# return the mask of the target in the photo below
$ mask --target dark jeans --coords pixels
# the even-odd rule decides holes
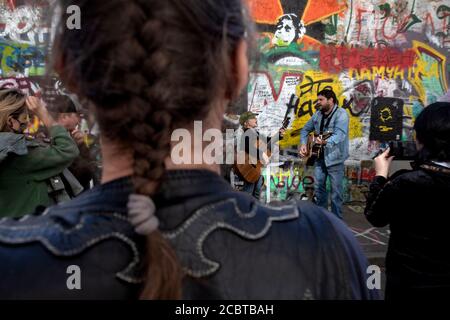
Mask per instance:
[[[260,193],[262,188],[263,182],[263,176],[260,176],[259,180],[255,183],[251,183],[244,181],[244,185],[242,191],[246,192],[250,194],[256,198],[258,201],[260,198]]]
[[[326,189],[326,182],[328,177],[330,177],[331,185],[331,210],[338,218],[343,219],[342,213],[343,195],[344,164],[335,165],[330,167],[326,167],[324,160],[317,160],[315,167],[315,195],[317,199],[317,205],[326,208],[328,211],[328,193]]]

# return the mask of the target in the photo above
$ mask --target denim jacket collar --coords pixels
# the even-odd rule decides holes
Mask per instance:
[[[159,191],[154,197],[155,202],[157,209],[156,215],[159,217],[161,230],[170,230],[176,228],[194,212],[205,205],[228,198],[235,197],[235,192],[229,183],[216,173],[208,170],[177,170],[175,171],[168,171]]]
[[[165,206],[167,204],[198,196],[204,196],[232,191],[232,187],[222,178],[218,174],[208,170],[174,170],[172,171],[167,171],[165,177],[161,186],[155,197],[161,205]],[[127,215],[127,206],[128,198],[133,190],[132,182],[130,177],[125,177],[94,187],[92,190],[81,195],[72,201],[62,204],[52,208],[53,212],[65,212],[69,211],[88,212],[113,212]]]
[[[167,171],[158,196],[170,201],[179,198],[189,198],[189,197],[206,195],[232,191],[232,186],[228,183],[220,176],[216,173],[208,170],[170,170]]]
[[[88,212],[107,213],[105,212],[117,213],[127,215],[127,206],[128,198],[133,189],[132,182],[130,177],[124,177],[119,179],[97,186],[73,200],[56,206],[51,209],[54,213],[77,212]]]

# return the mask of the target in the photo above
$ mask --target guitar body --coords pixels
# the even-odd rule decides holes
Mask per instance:
[[[315,139],[320,136],[323,140],[327,140],[332,134],[331,132],[327,132],[322,135],[319,135],[315,133],[311,133],[308,137],[307,147],[308,151],[307,155],[304,157],[304,161],[307,166],[312,166],[316,163],[315,162],[320,156],[323,151],[323,145],[315,143]]]
[[[235,168],[240,177],[249,183],[256,183],[259,179],[261,175],[261,171],[262,167],[261,161],[256,164],[252,164],[248,163],[244,164],[237,164],[236,163]]]
[[[234,167],[241,178],[243,178],[246,182],[251,183],[255,183],[260,179],[263,166],[263,165],[261,161],[257,161],[257,163],[256,164],[252,163],[248,154],[242,151],[241,154],[240,158],[241,157],[245,158],[245,162],[244,164],[240,164],[236,163]],[[270,153],[268,150],[267,154],[270,158]],[[239,155],[238,158],[239,160]]]
[[[256,183],[261,176],[262,169],[264,166],[261,161],[250,161],[249,155],[243,151],[239,151],[238,159],[245,158],[244,164],[235,163],[234,167],[239,176],[249,183]],[[288,115],[289,108],[285,116],[281,129],[286,129],[289,124],[290,119]],[[266,152],[264,153],[270,158],[272,154],[270,149],[270,145],[265,145],[264,143]],[[260,147],[262,143],[258,141],[255,146],[256,148]]]

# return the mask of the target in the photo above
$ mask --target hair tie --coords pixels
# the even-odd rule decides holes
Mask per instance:
[[[148,196],[135,194],[131,194],[129,197],[128,206],[128,210],[129,220],[134,227],[136,233],[142,235],[147,236],[158,229],[159,224],[159,220],[155,215],[156,207],[152,199]]]

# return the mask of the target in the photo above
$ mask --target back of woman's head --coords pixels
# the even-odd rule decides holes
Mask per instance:
[[[11,116],[16,117],[25,112],[26,112],[26,96],[16,89],[2,89],[0,92],[0,132],[7,131],[8,123],[8,117]]]
[[[416,137],[419,143],[423,145],[423,147],[419,155],[421,160],[425,161],[429,160],[450,161],[450,103],[446,102],[438,102],[430,105],[424,109],[416,119],[414,127],[416,133]]]
[[[64,6],[75,4],[80,7],[82,15],[81,30],[61,29],[55,40],[56,68],[66,85],[81,97],[90,100],[95,107],[96,115],[103,137],[130,147],[134,155],[134,182],[137,193],[151,195],[162,178],[165,170],[164,161],[170,154],[170,140],[173,129],[188,126],[195,120],[204,120],[216,98],[223,96],[231,97],[236,94],[232,62],[232,57],[240,41],[245,37],[247,20],[240,0],[61,0]],[[153,233],[149,242],[150,279],[144,289],[143,298],[174,298],[180,296],[180,277],[176,276],[179,271],[172,250],[158,233]]]
[[[205,117],[212,102],[224,91],[232,92],[233,88],[232,70],[230,66],[230,57],[238,42],[245,35],[245,20],[240,0],[79,0],[66,2],[80,6],[82,14],[82,30],[63,29],[55,44],[55,50],[62,62],[62,68],[58,68],[63,80],[83,98],[88,98],[96,107],[97,119],[105,137],[115,141],[134,142],[137,172],[157,180],[164,174],[160,164],[169,153],[171,130]]]

